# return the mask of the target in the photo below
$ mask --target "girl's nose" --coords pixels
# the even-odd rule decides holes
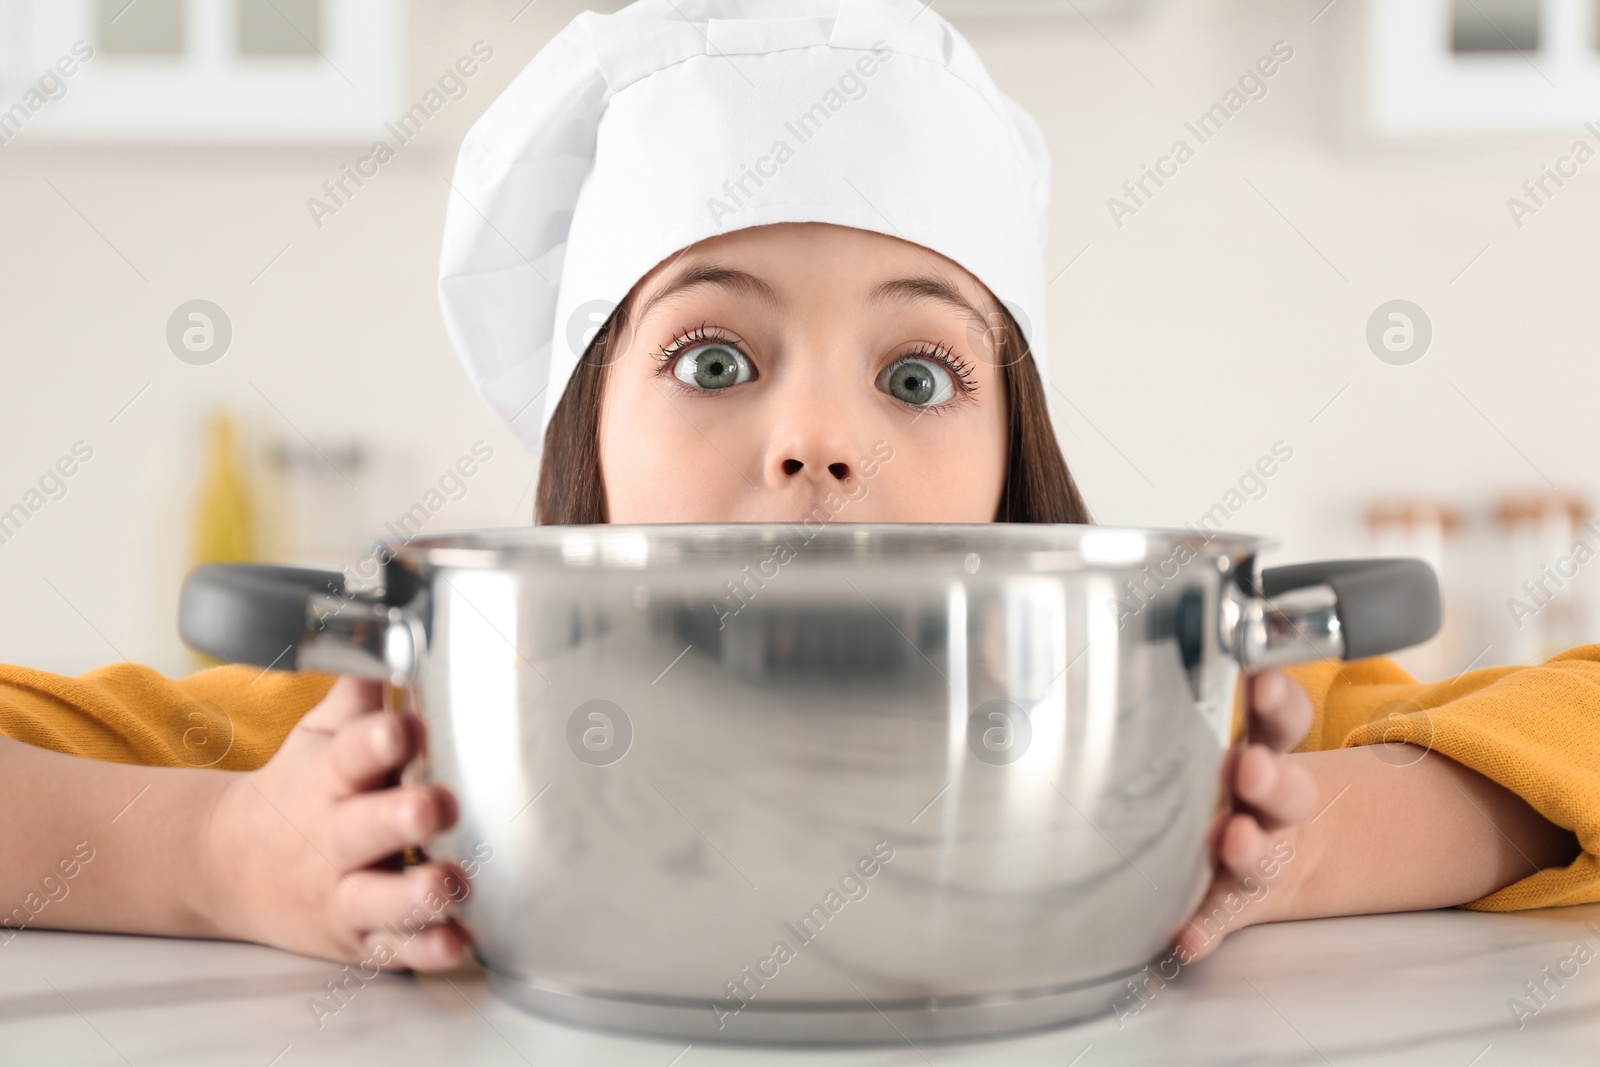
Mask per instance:
[[[792,411],[776,425],[770,427],[767,478],[774,488],[804,487],[818,493],[826,493],[858,478],[858,450],[848,429],[847,417],[836,402],[806,413]]]
[[[827,493],[858,477],[859,456],[864,455],[857,441],[861,426],[868,424],[870,413],[856,409],[862,402],[838,385],[841,377],[850,373],[839,358],[829,358],[836,347],[818,343],[815,354],[798,352],[791,364],[793,371],[776,380],[765,430],[767,442],[766,478],[775,489],[803,486],[817,493]]]

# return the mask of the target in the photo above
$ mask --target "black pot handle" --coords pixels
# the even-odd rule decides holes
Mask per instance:
[[[1331,589],[1334,613],[1342,639],[1341,657],[1348,660],[1385,654],[1423,643],[1438,634],[1442,624],[1442,603],[1437,575],[1427,561],[1411,558],[1377,558],[1327,561],[1280,566],[1263,570],[1257,596],[1268,598],[1265,620],[1270,631],[1275,610],[1291,629],[1304,630],[1317,624],[1315,597],[1293,597],[1295,591],[1313,591],[1320,586]],[[1310,658],[1303,654],[1279,662]]]
[[[179,607],[179,634],[188,647],[221,660],[284,670],[327,670],[395,681],[403,680],[415,663],[415,632],[404,612],[373,598],[347,593],[343,575],[335,571],[275,565],[225,563],[204,565],[191,571],[183,584]]]

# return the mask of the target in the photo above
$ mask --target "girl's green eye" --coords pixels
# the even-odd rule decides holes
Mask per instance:
[[[920,358],[908,358],[893,363],[880,375],[878,387],[903,402],[916,406],[935,406],[950,400],[955,394],[954,382],[948,370],[937,363]]]
[[[736,350],[721,344],[707,344],[684,353],[676,362],[673,369],[674,376],[688,385],[705,390],[722,390],[752,378],[753,371],[746,357]]]

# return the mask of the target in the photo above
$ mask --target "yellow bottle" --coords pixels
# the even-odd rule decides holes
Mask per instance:
[[[194,564],[253,561],[256,557],[256,541],[253,514],[236,452],[233,425],[227,413],[219,411],[211,417],[208,434],[207,468],[199,495]]]

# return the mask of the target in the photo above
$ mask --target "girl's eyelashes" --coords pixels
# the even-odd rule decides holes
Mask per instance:
[[[923,345],[912,352],[897,358],[878,376],[878,388],[922,413],[943,414],[973,397],[979,387],[972,374],[972,365],[942,344]]]
[[[755,375],[753,364],[739,348],[737,341],[715,328],[707,329],[703,322],[699,327],[684,332],[652,356],[662,364],[658,375],[673,377],[684,391],[692,393],[707,393],[720,391],[752,379]]]

